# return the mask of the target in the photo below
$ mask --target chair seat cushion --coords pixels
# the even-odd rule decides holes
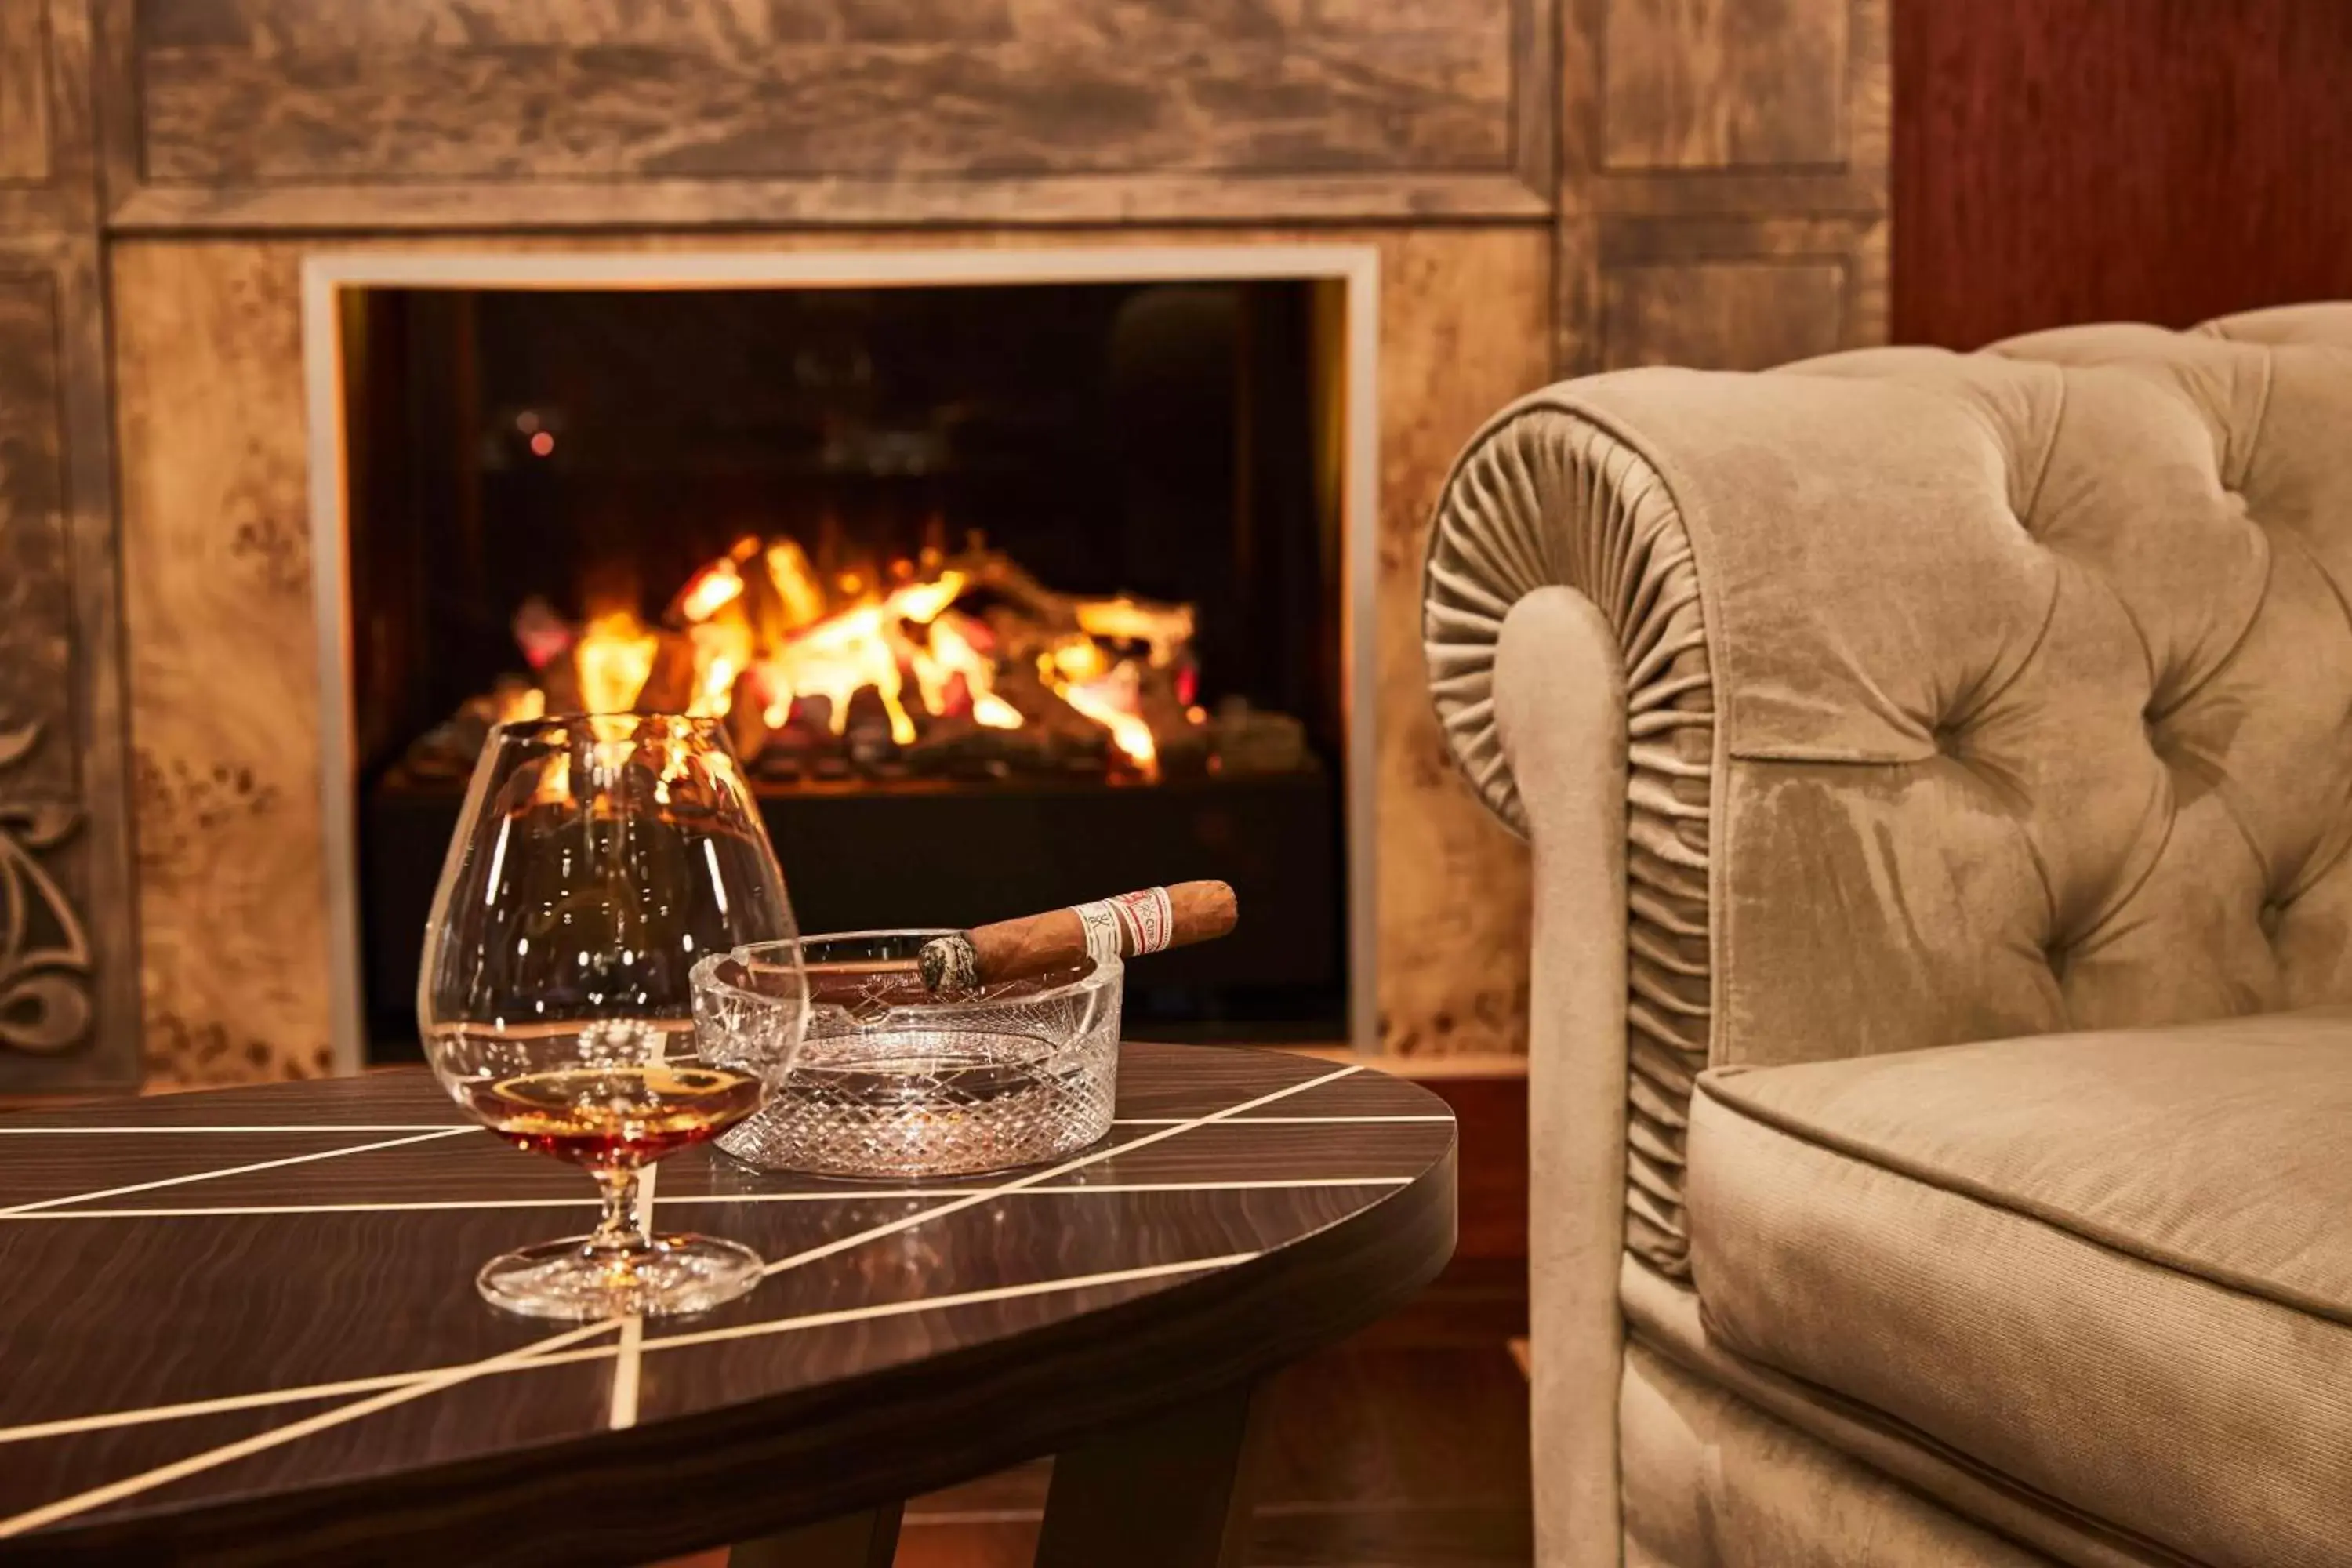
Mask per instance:
[[[1693,1104],[1687,1167],[1692,1270],[1710,1337],[1728,1351],[1868,1405],[1976,1465],[2209,1564],[2352,1565],[2352,1009],[2331,1008],[2173,1027],[2052,1036],[1861,1058],[1705,1074]]]

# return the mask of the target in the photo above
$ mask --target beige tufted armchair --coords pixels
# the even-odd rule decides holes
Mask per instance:
[[[2352,1565],[2352,304],[2241,315],[2184,335],[2133,325],[2056,331],[1966,356],[1903,348],[1843,354],[1758,375],[1643,369],[1556,385],[1504,411],[1468,447],[1439,505],[1427,566],[1424,630],[1438,709],[1462,767],[1496,813],[1532,839],[1535,1454],[1541,1562],[1790,1568],[1810,1564]]]

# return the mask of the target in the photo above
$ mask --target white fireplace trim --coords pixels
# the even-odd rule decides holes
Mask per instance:
[[[344,288],[738,289],[1331,279],[1345,284],[1345,467],[1341,503],[1343,708],[1347,722],[1346,796],[1349,1041],[1356,1052],[1377,1052],[1375,724],[1377,721],[1374,587],[1377,567],[1379,250],[1368,244],[1227,244],[781,252],[328,253],[304,259],[302,296],[313,584],[318,641],[323,868],[330,942],[332,1069],[347,1074],[365,1065],[354,812],[345,463],[338,292]]]

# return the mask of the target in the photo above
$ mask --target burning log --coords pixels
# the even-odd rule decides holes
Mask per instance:
[[[1160,765],[1164,773],[1179,776],[1196,776],[1206,770],[1210,753],[1210,736],[1204,725],[1193,720],[1192,711],[1179,697],[1171,670],[1160,667],[1145,668],[1138,689],[1138,713],[1153,736]]]
[[[725,716],[727,732],[739,758],[748,763],[759,759],[764,748],[771,730],[766,719],[768,705],[757,676],[747,668],[734,676]]]
[[[1026,634],[1027,647],[1013,649],[1016,655],[1031,653],[1076,633],[1116,642],[1132,642],[1148,645],[1154,666],[1171,665],[1190,645],[1195,629],[1192,606],[1160,602],[1123,595],[1102,599],[1067,595],[1046,587],[1002,552],[981,550],[957,558],[949,564],[1002,600],[1012,613],[1003,622],[1010,633]]]
[[[846,705],[844,734],[850,762],[870,771],[897,761],[900,749],[893,731],[899,716],[892,712],[877,689],[870,685],[857,688]]]
[[[1192,607],[1124,595],[1091,598],[1057,592],[977,538],[953,556],[935,538],[915,561],[879,563],[850,554],[830,530],[815,565],[795,542],[746,537],[688,578],[650,627],[625,608],[596,615],[576,628],[534,600],[516,615],[517,643],[536,672],[536,685],[517,683],[548,711],[685,711],[721,717],[739,755],[769,782],[924,773],[974,779],[1055,771],[1147,779],[1226,765],[1244,772],[1306,763],[1303,731],[1291,720],[1232,709],[1210,722],[1193,703]],[[471,703],[418,746],[417,765],[460,772],[495,719],[511,715],[513,692]]]
[[[699,687],[697,647],[691,638],[677,633],[662,630],[649,633],[655,646],[646,678],[628,706],[637,711],[682,713],[695,710]]]
[[[1207,727],[1210,746],[1222,771],[1238,773],[1261,773],[1294,771],[1308,764],[1309,752],[1303,724],[1287,715],[1254,709],[1244,699],[1230,698],[1222,702]]]

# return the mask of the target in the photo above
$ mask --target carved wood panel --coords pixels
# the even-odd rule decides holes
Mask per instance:
[[[111,485],[98,251],[89,20],[84,0],[0,0],[0,1096],[126,1089],[139,1082],[135,945],[122,757]]]
[[[1549,0],[99,0],[105,19],[115,220],[132,226],[214,222],[486,225],[745,220],[1045,222],[1160,216],[1185,220],[1425,211],[1540,213],[1549,209]]]
[[[112,538],[94,241],[0,239],[0,1094],[126,1088],[139,1081],[131,921],[115,651]]]
[[[1656,362],[1742,369],[1882,340],[1885,335],[1890,0],[1567,0],[1563,9],[1556,324],[1558,364],[1567,374]]]
[[[60,323],[57,279],[20,258],[13,269],[0,272],[0,733],[70,729],[71,642],[60,366],[57,349]],[[70,745],[37,750],[19,742],[9,774],[15,788],[69,799],[76,790]]]

